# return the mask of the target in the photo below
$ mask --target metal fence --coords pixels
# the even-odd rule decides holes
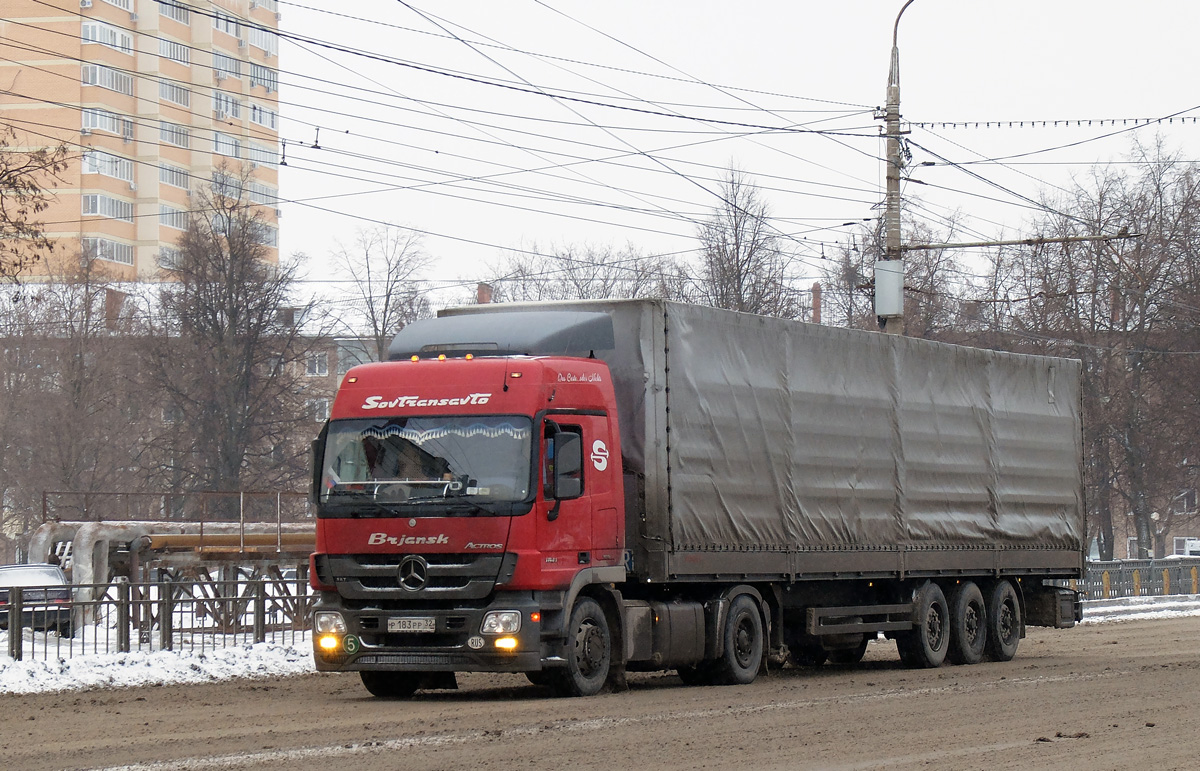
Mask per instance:
[[[171,650],[202,651],[266,642],[293,644],[308,632],[313,595],[305,580],[275,581],[263,578],[225,581],[134,583],[119,579],[113,584],[72,586],[74,597],[67,609],[25,602],[22,596],[32,594],[31,588],[10,590],[7,607],[0,606],[0,626],[7,627],[5,651],[13,660],[57,660],[86,655]]]
[[[1084,593],[1086,599],[1107,599],[1177,595],[1200,594],[1200,558],[1171,558],[1156,560],[1119,560],[1107,562],[1088,562],[1083,582],[1075,588]]]

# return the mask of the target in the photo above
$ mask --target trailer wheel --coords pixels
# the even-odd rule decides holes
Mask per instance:
[[[981,590],[974,582],[967,581],[957,586],[950,596],[951,639],[947,657],[952,664],[976,664],[982,660],[988,636],[986,610]]]
[[[405,699],[411,697],[421,685],[424,676],[420,673],[385,671],[360,671],[361,680],[367,691],[377,698]]]
[[[901,659],[907,666],[915,668],[936,668],[944,663],[949,645],[950,632],[949,613],[944,593],[935,583],[927,582],[917,592],[914,604],[915,623],[913,629],[897,635],[897,644]]]
[[[571,614],[565,656],[567,665],[558,675],[555,685],[560,694],[566,696],[590,696],[599,692],[607,679],[611,665],[612,649],[609,626],[602,608],[595,600],[583,596],[576,604]]]
[[[750,595],[742,594],[735,598],[731,604],[723,633],[724,637],[723,654],[715,664],[714,681],[719,684],[749,684],[756,678],[762,661],[764,646],[763,623],[756,602]]]
[[[1008,661],[1015,657],[1020,638],[1022,624],[1020,603],[1014,588],[1006,579],[995,583],[989,594],[987,605],[987,640],[986,651],[990,658],[996,661]]]

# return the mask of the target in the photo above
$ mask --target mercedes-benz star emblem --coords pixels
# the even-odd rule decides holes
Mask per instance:
[[[407,556],[401,561],[398,571],[398,578],[400,586],[406,590],[415,592],[424,588],[428,579],[428,566],[424,559],[418,556]]]

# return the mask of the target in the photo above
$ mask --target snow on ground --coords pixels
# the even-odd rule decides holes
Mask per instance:
[[[305,635],[288,645],[267,643],[194,651],[166,651],[81,655],[68,659],[14,661],[0,652],[0,695],[136,686],[199,683],[241,678],[273,678],[315,672],[309,638]],[[1118,621],[1200,616],[1200,595],[1173,596],[1085,602],[1084,625]]]
[[[293,644],[263,643],[195,651],[161,651],[80,655],[67,659],[31,660],[15,661],[0,654],[0,693],[27,693],[136,686],[199,683],[241,678],[270,678],[315,672],[308,634],[297,637]]]

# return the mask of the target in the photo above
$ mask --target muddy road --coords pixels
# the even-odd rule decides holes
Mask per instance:
[[[1031,629],[1013,662],[917,671],[901,668],[892,642],[871,643],[865,662],[853,668],[787,669],[742,687],[684,687],[674,675],[630,675],[630,691],[584,699],[557,699],[518,676],[459,675],[460,691],[423,693],[410,701],[380,701],[367,696],[355,675],[314,675],[287,679],[24,696],[0,694],[0,756],[6,769],[86,769],[118,767],[156,769],[296,768],[379,769],[672,769],[1067,769],[1200,768],[1200,618],[1096,624],[1065,631]]]

